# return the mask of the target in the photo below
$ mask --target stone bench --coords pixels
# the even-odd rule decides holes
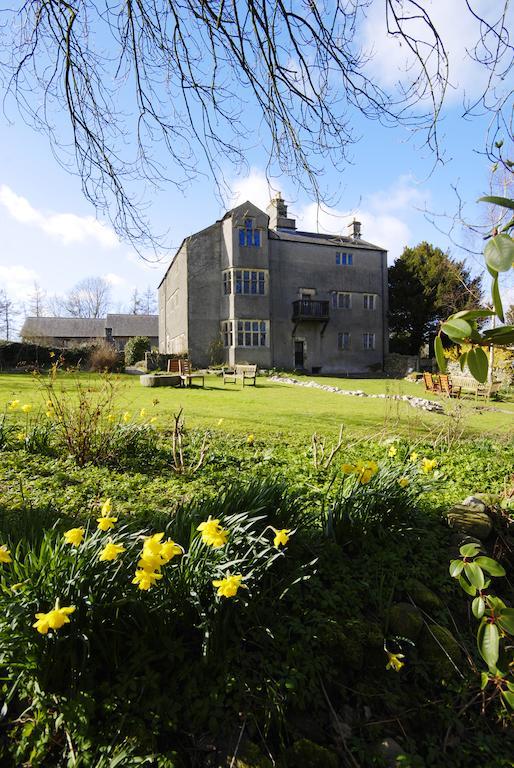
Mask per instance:
[[[180,387],[182,383],[180,375],[176,375],[164,374],[160,375],[156,374],[146,374],[140,376],[140,382],[142,386],[149,387],[158,387],[163,386],[176,387]]]

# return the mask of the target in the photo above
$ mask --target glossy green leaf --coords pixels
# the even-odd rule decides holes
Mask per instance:
[[[506,572],[504,568],[495,560],[491,558],[482,556],[476,558],[475,562],[485,571],[491,575],[500,577],[505,576]]]
[[[458,578],[459,583],[462,589],[469,595],[473,597],[477,594],[477,588],[469,584],[466,580],[461,574]]]
[[[464,563],[464,572],[466,576],[470,583],[478,589],[482,589],[484,587],[485,581],[484,575],[482,569],[474,562]]]
[[[485,604],[484,600],[481,596],[477,596],[472,602],[472,611],[475,618],[480,619],[484,616],[485,610]]]
[[[503,690],[501,696],[502,694],[502,697],[510,708],[514,710],[514,693],[512,692]]]
[[[450,562],[449,571],[451,578],[457,578],[462,571],[464,567],[464,562],[461,560],[453,560]]]
[[[472,332],[472,326],[465,320],[457,318],[457,319],[448,320],[442,324],[442,331],[451,339],[455,341],[460,341],[470,337]]]
[[[487,264],[493,269],[499,272],[505,272],[510,270],[514,261],[514,242],[508,234],[498,234],[490,239],[487,243],[484,250],[484,254]]]
[[[458,319],[462,319],[470,321],[473,321],[480,318],[486,318],[494,315],[493,311],[483,309],[485,310],[462,310],[458,312],[451,315],[447,320]]]
[[[506,208],[514,209],[514,200],[507,198],[499,196],[485,196],[478,199],[478,202],[486,202]]]
[[[447,369],[447,364],[446,359],[444,355],[444,350],[442,342],[440,335],[437,335],[435,339],[434,346],[436,359],[439,370],[441,373],[445,373]]]
[[[514,326],[503,326],[503,327],[490,330],[484,333],[484,338],[492,343],[497,344],[510,344],[514,343]]]
[[[511,635],[514,635],[514,609],[510,608],[507,608],[500,611],[498,619],[498,623],[501,629]]]
[[[489,273],[493,279],[498,277],[498,273],[497,270],[492,269],[486,262],[486,267]]]
[[[480,550],[480,545],[476,543],[468,543],[470,544],[465,544],[461,546],[459,550],[460,554],[464,557],[474,557]]]
[[[499,631],[495,624],[485,622],[480,626],[477,637],[478,650],[491,671],[495,669],[499,654]]]
[[[467,352],[463,352],[465,353],[462,353],[459,359],[459,361],[460,367],[462,372],[464,372],[466,366],[467,358]]]
[[[504,322],[504,315],[502,302],[500,293],[499,289],[499,285],[498,274],[493,277],[491,292],[493,304],[495,311],[501,322]]]
[[[485,689],[489,681],[489,676],[485,671],[481,671],[481,690]]]
[[[467,357],[467,365],[472,376],[481,383],[485,383],[487,380],[489,363],[488,362],[488,358],[485,352],[479,347],[468,350]]]

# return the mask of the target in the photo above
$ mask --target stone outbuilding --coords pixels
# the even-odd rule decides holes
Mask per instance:
[[[128,339],[135,336],[145,336],[149,338],[151,346],[158,346],[158,315],[122,314],[107,314],[105,318],[40,317],[27,317],[20,332],[21,338],[25,341],[63,348],[69,348],[101,340],[111,343],[118,350],[123,350]]]

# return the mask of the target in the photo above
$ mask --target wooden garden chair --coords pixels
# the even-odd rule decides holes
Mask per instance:
[[[189,384],[190,388],[194,379],[201,379],[201,386],[204,387],[204,375],[199,373],[193,373],[192,368],[191,362],[188,358],[179,360],[179,368],[181,379],[186,388]]]
[[[441,393],[446,395],[449,397],[460,398],[461,394],[461,386],[454,386],[450,378],[447,374],[439,374],[439,379],[440,389]]]

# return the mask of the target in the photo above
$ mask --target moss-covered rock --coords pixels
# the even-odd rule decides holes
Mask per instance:
[[[453,507],[447,514],[447,520],[450,527],[457,531],[477,538],[483,541],[488,538],[492,530],[493,526],[492,520],[487,513],[479,511],[473,511],[472,507],[460,504]]]
[[[429,624],[424,627],[419,639],[418,646],[420,659],[430,665],[441,678],[451,676],[456,674],[456,670],[462,658],[462,653],[459,645],[457,641],[450,631],[446,628],[435,624]]]
[[[295,742],[287,751],[285,755],[285,765],[288,768],[338,768],[339,762],[337,755],[332,751],[307,739],[302,739]]]
[[[409,603],[397,603],[391,607],[389,614],[389,634],[405,637],[413,641],[416,641],[423,627],[423,619],[419,609]]]
[[[441,600],[434,592],[421,582],[416,579],[410,579],[406,582],[405,587],[406,591],[415,604],[424,610],[428,612],[440,610],[444,605]]]

